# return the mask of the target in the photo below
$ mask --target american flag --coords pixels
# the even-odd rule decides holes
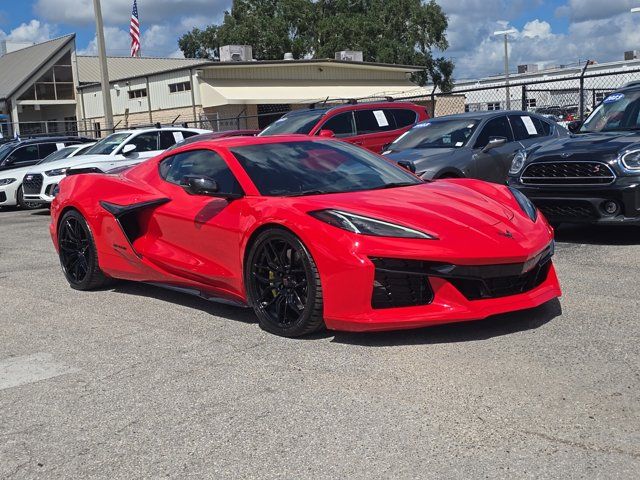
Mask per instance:
[[[140,25],[139,21],[137,4],[137,0],[134,0],[133,5],[130,27],[131,45],[131,57],[139,57],[140,55],[141,44],[140,43]]]

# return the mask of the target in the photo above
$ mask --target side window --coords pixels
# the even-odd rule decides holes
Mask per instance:
[[[157,132],[147,132],[149,133],[144,133],[137,136],[128,141],[127,144],[135,145],[137,153],[154,151],[158,150],[158,136]]]
[[[548,124],[535,117],[527,116],[511,115],[509,118],[514,134],[516,140],[526,140],[549,135],[550,131]],[[547,126],[546,134],[543,124]]]
[[[408,109],[393,109],[389,110],[386,110],[387,114],[391,113],[395,121],[395,125],[398,129],[406,127],[412,125],[416,122],[418,116],[416,112],[412,110]]]
[[[549,136],[551,133],[551,125],[547,122],[539,118],[535,117],[531,117],[533,122],[541,136]]]
[[[52,153],[58,150],[57,145],[55,144],[49,143],[45,143],[47,144],[41,144],[37,147],[39,147],[39,158],[43,159]]]
[[[39,160],[39,153],[37,145],[30,145],[28,146],[20,147],[10,154],[6,160],[5,164],[10,165],[18,165],[22,163],[33,162]]]
[[[347,112],[336,115],[328,120],[322,125],[321,129],[333,131],[336,137],[346,137],[354,135],[353,122],[353,117],[351,112]]]
[[[484,148],[489,143],[489,139],[493,137],[506,137],[508,142],[513,141],[513,135],[506,116],[500,116],[502,117],[495,118],[487,122],[480,133],[475,145],[475,148]]]
[[[183,132],[164,131],[160,131],[160,150],[165,150],[171,147],[185,138],[180,134]]]
[[[198,135],[198,133],[196,132],[186,131],[182,131],[183,138],[185,138],[186,139],[196,135]]]
[[[356,110],[354,114],[356,122],[357,133],[358,135],[382,132],[395,129],[394,120],[393,118],[389,118],[387,113],[383,110]]]
[[[217,182],[221,193],[242,193],[242,190],[237,180],[221,156],[210,150],[195,150],[182,153],[166,158],[160,163],[159,170],[161,177],[168,182],[180,185],[181,180],[186,176],[194,176],[207,177],[211,178]]]

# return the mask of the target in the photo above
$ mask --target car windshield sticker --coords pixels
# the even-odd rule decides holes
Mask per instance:
[[[429,122],[425,122],[427,123],[420,123],[415,125],[414,128],[422,128],[430,126],[432,124]]]
[[[522,116],[521,119],[525,126],[528,134],[531,135],[538,135],[537,129],[536,128],[530,116]]]
[[[178,131],[179,132],[173,132],[173,136],[176,143],[178,143],[184,140],[184,138],[183,133]]]
[[[65,144],[63,143],[56,143],[56,148],[57,150],[61,150],[61,149],[65,148]]]
[[[384,112],[380,110],[377,110],[373,112],[376,119],[379,127],[384,127],[389,126],[389,124]]]
[[[616,102],[623,99],[625,95],[621,93],[615,93],[606,98],[603,103],[607,104]]]
[[[455,147],[461,147],[463,146],[463,142],[457,142],[455,145]]]

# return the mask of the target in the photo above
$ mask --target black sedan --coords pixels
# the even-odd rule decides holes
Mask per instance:
[[[640,224],[640,82],[628,86],[608,96],[594,111],[582,125],[574,124],[569,126],[577,133],[568,138],[558,140],[524,150],[516,155],[511,166],[509,184],[517,188],[529,197],[551,222],[618,224],[623,223]]]
[[[436,118],[418,123],[409,131],[389,145],[384,153],[390,159],[395,161],[426,179],[469,177],[497,183],[505,183],[510,165],[514,156],[519,150],[555,139],[567,137],[569,133],[565,128],[542,116],[520,111],[490,111],[486,112],[473,112]]]

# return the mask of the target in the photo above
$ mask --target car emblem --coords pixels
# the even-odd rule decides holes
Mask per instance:
[[[34,178],[30,175],[29,174],[26,178],[27,181],[33,180],[31,179]]]
[[[563,152],[562,154],[561,152],[561,157],[563,158],[567,158],[572,155],[571,154],[571,153]]]
[[[499,233],[499,235],[503,236],[510,239],[514,238],[512,233],[508,230],[507,229],[504,233],[502,232]]]

